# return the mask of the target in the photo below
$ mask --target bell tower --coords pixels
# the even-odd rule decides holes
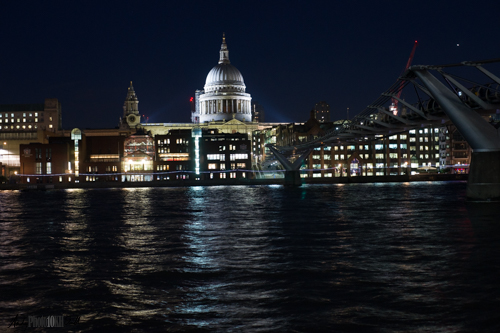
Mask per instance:
[[[138,110],[138,106],[139,102],[135,92],[131,80],[130,83],[130,87],[128,87],[127,97],[124,103],[123,109],[124,111],[123,116],[122,123],[126,124],[130,127],[134,127],[140,123],[140,115]]]

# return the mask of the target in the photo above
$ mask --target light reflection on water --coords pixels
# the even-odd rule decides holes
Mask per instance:
[[[0,192],[0,292],[1,320],[6,321],[18,314],[35,315],[80,315],[79,330],[148,331],[152,330],[269,331],[431,331],[497,331],[500,327],[495,320],[500,301],[497,277],[500,270],[500,215],[494,205],[465,203],[465,183],[388,183],[382,184],[311,185],[298,188],[275,186],[252,186],[49,191],[45,192]]]

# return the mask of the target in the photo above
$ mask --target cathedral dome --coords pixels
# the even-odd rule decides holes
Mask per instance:
[[[212,69],[207,76],[205,85],[205,89],[210,86],[219,85],[232,85],[245,86],[244,83],[243,77],[238,69],[234,66],[229,63],[221,63],[212,68]]]
[[[220,58],[218,64],[208,73],[204,88],[206,93],[221,91],[234,91],[245,92],[246,87],[244,83],[243,77],[237,68],[230,64],[225,36],[223,34],[223,39],[220,52]]]
[[[193,121],[202,123],[214,121],[226,121],[235,120],[248,122],[252,121],[251,106],[251,95],[245,92],[246,88],[243,77],[238,69],[230,64],[227,47],[225,39],[225,35],[223,35],[219,61],[217,65],[208,73],[203,91],[197,91],[197,95],[195,110],[192,117]]]

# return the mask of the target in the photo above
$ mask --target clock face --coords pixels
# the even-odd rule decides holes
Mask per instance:
[[[130,115],[128,118],[129,122],[133,122],[131,123],[135,122],[136,119],[134,115]]]

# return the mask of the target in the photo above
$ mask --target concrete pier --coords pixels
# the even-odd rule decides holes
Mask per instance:
[[[467,199],[474,201],[500,201],[500,151],[495,151],[491,152],[472,152],[471,163],[467,187]]]
[[[300,170],[288,170],[286,171],[285,172],[285,185],[294,186],[301,186],[302,184],[302,180],[300,176]]]

